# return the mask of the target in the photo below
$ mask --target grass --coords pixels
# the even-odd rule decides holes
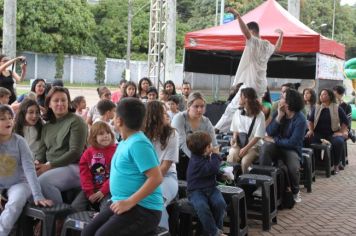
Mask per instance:
[[[352,121],[352,126],[351,127],[352,129],[356,129],[356,121]]]

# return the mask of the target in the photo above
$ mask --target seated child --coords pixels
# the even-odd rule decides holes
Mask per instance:
[[[14,131],[21,136],[24,137],[33,155],[39,150],[40,145],[41,133],[43,125],[43,121],[40,114],[40,107],[36,101],[28,98],[25,98],[19,107],[19,110],[16,116],[16,119]]]
[[[0,161],[1,165],[0,172],[0,198],[3,199],[3,196],[6,192],[7,202],[3,208],[0,204],[0,235],[9,235],[15,223],[19,217],[28,199],[32,194],[35,204],[43,206],[52,206],[52,201],[48,200],[43,197],[39,183],[36,174],[32,154],[24,138],[18,135],[13,133],[14,117],[12,110],[8,105],[0,105]]]
[[[81,117],[86,121],[87,119],[87,115],[89,111],[89,109],[86,105],[86,100],[84,96],[78,96],[73,99],[72,104],[75,110],[77,111],[74,113]]]
[[[8,89],[1,87],[0,88],[0,104],[4,104],[5,105],[9,103],[10,99],[11,93]]]
[[[109,182],[110,166],[112,157],[115,152],[116,148],[114,135],[109,126],[105,122],[99,121],[93,124],[89,132],[88,142],[91,146],[85,151],[81,157],[79,165],[80,169],[80,177],[81,187],[83,191],[79,193],[75,200],[72,203],[72,207],[78,211],[90,210],[89,206],[96,210],[102,209],[109,198],[111,197],[109,191]]]
[[[123,140],[120,142],[112,160],[110,174],[110,188],[112,204],[105,207],[82,232],[82,236],[94,235],[98,236],[121,235],[153,235],[160,221],[163,204],[163,199],[160,187],[163,178],[160,171],[158,158],[153,146],[146,136],[140,131],[142,126],[145,115],[145,106],[138,98],[126,98],[119,101],[116,111],[115,128],[120,131]]]
[[[210,236],[223,236],[223,221],[225,213],[226,204],[220,191],[216,187],[216,175],[218,174],[221,160],[220,156],[216,153],[212,146],[212,141],[210,136],[207,132],[197,131],[187,136],[187,145],[192,154],[189,163],[187,171],[187,185],[188,199],[193,206],[203,227],[203,230]]]
[[[179,107],[179,101],[180,103],[178,96],[174,95],[173,95],[169,97],[168,100],[167,104],[169,109],[167,113],[168,113],[169,116],[171,121],[173,120],[174,116],[180,112],[178,109]]]
[[[112,119],[114,118],[115,114],[116,105],[112,101],[104,99],[104,100],[99,101],[97,105],[98,113],[99,111],[100,117],[96,119],[95,119],[93,123],[97,122],[98,121],[102,121],[108,124],[114,133],[114,127],[112,124]]]

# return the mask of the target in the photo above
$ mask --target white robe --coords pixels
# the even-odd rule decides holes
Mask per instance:
[[[239,83],[243,83],[243,86],[241,86],[240,90],[244,87],[251,87],[255,89],[257,94],[258,98],[262,98],[264,94],[267,89],[267,76],[266,78],[267,64],[269,59],[275,50],[275,46],[268,41],[252,36],[246,42],[246,46],[244,50],[234,79],[233,86]],[[224,113],[218,122],[215,126],[216,129],[220,130],[220,132],[229,132],[233,116],[239,105],[240,91],[238,92],[227,107]]]

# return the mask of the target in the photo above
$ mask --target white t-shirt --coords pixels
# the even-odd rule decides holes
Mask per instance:
[[[176,173],[176,167],[175,163],[178,163],[179,159],[179,136],[177,131],[175,130],[169,138],[167,145],[166,145],[165,149],[161,150],[161,144],[159,140],[156,140],[152,142],[156,151],[160,164],[164,160],[172,161],[173,162],[169,169],[168,168],[167,174],[172,172]]]
[[[267,86],[267,77],[266,79],[267,64],[269,59],[274,52],[275,46],[268,41],[252,36],[246,41],[246,45],[241,58],[234,80],[233,85],[240,83],[244,83],[245,87],[251,87],[255,89],[259,98],[261,98],[266,90]]]
[[[237,110],[234,115],[232,120],[231,127],[231,131],[241,133],[239,132],[248,133],[251,124],[253,119],[253,117],[241,114],[241,110]],[[260,111],[260,112],[256,117],[255,123],[250,136],[248,141],[250,141],[255,137],[261,138],[256,144],[257,146],[261,146],[263,143],[262,139],[265,135],[265,117],[262,111]]]

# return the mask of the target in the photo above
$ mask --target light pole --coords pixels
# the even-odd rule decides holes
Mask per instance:
[[[335,21],[336,7],[336,0],[334,0],[333,15],[332,30],[332,41],[334,38],[334,33],[335,25]]]
[[[125,79],[128,81],[130,81],[130,65],[131,47],[131,37],[132,31],[131,33],[132,17],[132,7],[131,0],[128,0],[128,26],[127,43],[127,49],[126,58],[125,75]]]

